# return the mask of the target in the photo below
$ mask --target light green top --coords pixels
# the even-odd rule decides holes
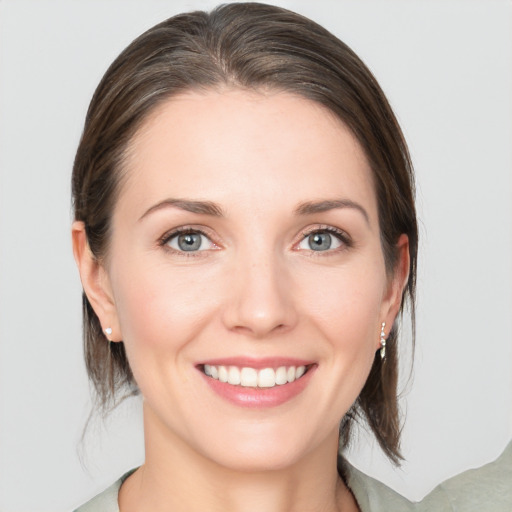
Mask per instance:
[[[420,502],[414,503],[408,500],[378,481],[364,474],[344,461],[341,462],[343,477],[354,495],[361,512],[508,512],[512,512],[512,442],[510,442],[502,455],[495,461],[479,468],[466,471],[440,484]],[[118,501],[118,493],[122,483],[134,470],[124,475],[110,487],[74,512],[119,512]]]

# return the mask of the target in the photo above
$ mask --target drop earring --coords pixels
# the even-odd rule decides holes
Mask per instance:
[[[381,325],[380,342],[381,346],[380,350],[380,354],[382,361],[385,357],[386,353],[386,346],[385,331],[384,331],[386,323],[384,321]]]

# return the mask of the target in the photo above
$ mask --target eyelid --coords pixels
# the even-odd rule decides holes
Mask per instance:
[[[296,250],[302,250],[314,253],[317,255],[324,253],[331,253],[350,248],[354,245],[351,236],[345,231],[331,225],[317,225],[306,228],[301,231],[300,239],[293,245]],[[299,249],[297,246],[311,235],[318,232],[326,232],[337,238],[342,243],[342,247],[331,249],[324,251],[316,251],[305,249]]]
[[[217,250],[221,248],[221,244],[215,240],[216,237],[212,235],[211,230],[202,226],[186,225],[173,228],[165,232],[157,241],[158,245],[169,251],[181,256],[190,257],[198,256],[202,253],[212,250]],[[300,238],[293,245],[294,250],[312,252],[318,255],[324,253],[331,253],[352,247],[354,244],[351,237],[346,231],[331,225],[323,224],[319,224],[302,229],[300,233]],[[177,250],[169,246],[168,243],[171,239],[182,234],[195,233],[206,237],[214,247],[208,249],[197,251],[189,251],[191,252]],[[326,232],[337,238],[341,242],[342,247],[331,249],[324,251],[316,251],[304,249],[299,249],[298,245],[308,237],[317,232]]]
[[[157,241],[158,245],[168,251],[181,256],[190,257],[198,256],[201,253],[207,252],[211,250],[216,250],[220,248],[220,244],[215,241],[209,230],[202,227],[190,225],[186,225],[173,228],[165,232]],[[173,248],[168,245],[170,240],[180,235],[189,234],[198,234],[205,237],[209,240],[213,247],[203,250],[186,252],[188,251],[181,251]]]

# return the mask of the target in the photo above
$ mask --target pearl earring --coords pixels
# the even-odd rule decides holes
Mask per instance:
[[[386,323],[384,321],[381,325],[380,342],[381,345],[380,352],[381,357],[382,361],[385,357],[386,351],[386,346],[385,331],[384,331]]]
[[[108,337],[109,336],[112,334],[112,328],[110,327],[108,327],[104,329],[104,331]]]

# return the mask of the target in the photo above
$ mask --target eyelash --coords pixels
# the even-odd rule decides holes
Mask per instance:
[[[298,243],[302,242],[304,240],[310,236],[316,233],[328,233],[332,235],[338,239],[343,245],[343,247],[337,249],[324,251],[315,251],[311,250],[310,252],[312,256],[318,256],[327,254],[331,254],[334,252],[338,252],[341,250],[352,248],[354,244],[352,240],[348,234],[344,231],[335,227],[327,225],[321,225],[302,232],[302,237]]]
[[[211,235],[202,230],[203,229],[186,226],[188,227],[179,227],[165,233],[158,241],[158,245],[165,249],[165,250],[177,255],[189,258],[190,257],[195,257],[202,256],[201,252],[202,253],[207,251],[179,251],[174,249],[168,245],[169,241],[177,236],[187,234],[197,234],[202,235],[208,239],[214,246],[218,246],[212,239]]]
[[[307,251],[314,257],[334,253],[353,247],[353,242],[349,235],[344,231],[335,227],[326,225],[321,225],[302,232],[300,240],[294,244],[296,246],[310,236],[316,233],[327,233],[337,238],[343,245],[343,247],[331,250],[323,251]],[[189,227],[179,227],[167,232],[159,238],[158,245],[168,251],[183,257],[195,257],[202,256],[201,253],[207,251],[178,251],[170,247],[168,244],[174,237],[185,234],[199,234],[209,239],[213,245],[218,246],[212,239],[211,235],[199,228]]]

